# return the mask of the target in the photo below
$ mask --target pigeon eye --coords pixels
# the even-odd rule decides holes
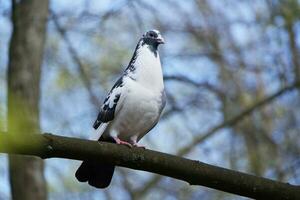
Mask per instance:
[[[149,35],[149,37],[153,38],[157,38],[157,34],[153,32],[150,32]]]

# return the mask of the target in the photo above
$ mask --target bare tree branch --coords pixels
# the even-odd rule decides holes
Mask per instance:
[[[207,82],[198,82],[191,79],[185,76],[181,75],[165,75],[164,78],[165,81],[176,81],[189,84],[194,86],[197,87],[201,87],[206,89],[212,92],[213,92],[219,96],[224,95],[223,91],[220,90],[220,89],[213,85]]]
[[[80,76],[84,85],[86,88],[90,97],[90,99],[92,103],[95,107],[98,107],[100,104],[100,102],[94,92],[92,88],[92,84],[83,64],[81,61],[79,56],[77,52],[73,46],[67,35],[67,33],[65,29],[61,26],[57,17],[54,12],[51,12],[51,15],[55,26],[57,30],[66,44],[69,52],[77,67],[79,72],[80,72]]]
[[[96,160],[106,163],[138,170],[147,171],[185,181],[192,185],[201,185],[212,188],[235,194],[257,199],[296,199],[300,197],[300,186],[296,186],[267,179],[248,174],[206,164],[195,160],[191,160],[168,154],[140,148],[128,148],[126,146],[80,139],[57,136],[50,134],[28,134],[23,138],[14,138],[12,134],[1,133],[0,136],[0,152],[17,154],[38,156],[42,158],[63,158],[81,160]]]
[[[239,122],[244,119],[244,117],[248,116],[261,107],[266,105],[277,98],[278,97],[300,86],[300,82],[296,82],[292,84],[285,87],[284,87],[273,94],[263,99],[258,101],[251,106],[247,108],[243,111],[237,115],[224,121],[224,122],[212,128],[205,133],[200,135],[193,139],[191,143],[179,150],[177,155],[182,156],[186,154],[191,151],[194,146],[195,146],[206,139],[214,135],[215,133],[223,128],[233,126],[237,124]]]

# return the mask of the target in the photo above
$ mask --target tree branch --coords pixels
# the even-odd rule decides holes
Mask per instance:
[[[242,111],[238,114],[226,120],[220,124],[210,129],[205,133],[197,136],[198,137],[195,137],[191,143],[180,149],[177,153],[177,155],[181,156],[185,155],[191,151],[193,147],[197,145],[208,138],[212,136],[216,133],[223,128],[227,127],[231,127],[234,126],[246,117],[252,114],[253,112],[262,107],[269,104],[269,103],[286,93],[300,86],[300,81],[298,81],[294,83],[280,89],[274,93],[260,100],[259,100],[252,105]]]
[[[0,136],[0,152],[7,153],[39,156],[42,158],[54,158],[52,157],[80,160],[90,159],[133,169],[151,172],[185,181],[192,185],[200,185],[247,197],[258,199],[299,199],[300,195],[300,187],[263,178],[207,164],[201,162],[159,152],[137,148],[129,148],[125,146],[101,142],[58,136],[50,134],[39,135],[39,134],[28,134],[23,138],[17,138],[12,134],[1,133]]]
[[[69,50],[70,55],[74,62],[80,74],[80,78],[81,78],[83,83],[87,90],[91,101],[94,106],[97,107],[101,104],[94,92],[92,88],[92,83],[85,69],[85,67],[81,60],[80,61],[80,57],[78,53],[73,46],[71,41],[70,40],[67,35],[67,30],[65,30],[61,24],[60,24],[58,19],[54,12],[52,10],[51,14],[54,24],[58,32],[62,38],[65,42],[67,46],[68,52]]]
[[[164,77],[164,81],[170,81],[168,80],[176,81],[189,84],[196,87],[200,88],[204,88],[220,96],[224,95],[224,92],[220,90],[220,89],[213,85],[207,82],[197,82],[185,76],[179,75],[165,75]]]

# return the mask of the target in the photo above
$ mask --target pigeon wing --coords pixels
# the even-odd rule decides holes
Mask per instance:
[[[122,94],[123,81],[123,77],[120,77],[116,83],[114,85],[105,99],[103,104],[100,110],[96,120],[93,125],[94,129],[96,129],[102,124],[100,123],[105,123],[113,120],[114,119],[115,111],[119,101]]]

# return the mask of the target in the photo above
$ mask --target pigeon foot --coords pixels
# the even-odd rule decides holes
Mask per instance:
[[[114,139],[116,142],[118,144],[127,146],[131,148],[134,146],[128,142],[122,140],[116,137],[114,137]]]

